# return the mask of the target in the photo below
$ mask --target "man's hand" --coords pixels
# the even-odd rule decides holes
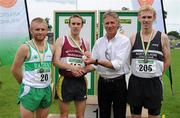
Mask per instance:
[[[89,51],[85,51],[87,52],[84,52],[84,54],[87,58],[91,58],[91,53]]]
[[[79,66],[73,66],[71,69],[71,71],[73,75],[73,76],[78,77],[80,77],[84,75],[85,73],[86,75],[86,71],[84,70],[85,69]]]
[[[96,62],[97,61],[92,58],[88,58],[84,60],[84,61],[86,65],[95,64]]]

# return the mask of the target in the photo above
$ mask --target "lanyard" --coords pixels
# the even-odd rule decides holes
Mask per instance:
[[[69,36],[69,37],[78,48],[81,52],[82,53],[84,53],[83,49],[78,45],[74,38],[70,35]]]
[[[43,52],[42,56],[43,54],[42,59],[40,53],[40,52],[38,47],[34,41],[34,39],[32,39],[32,41],[38,53],[38,54],[40,61],[41,66],[43,61],[44,61],[45,53],[46,41],[44,41],[44,45]],[[45,40],[46,40],[46,39],[45,38]]]
[[[144,41],[143,43],[144,40],[142,35],[142,31],[140,31],[141,41],[143,48],[144,53],[145,55],[146,56],[149,49],[150,43],[152,39],[153,33],[153,31],[152,31],[148,40],[148,43],[146,49],[145,48]]]

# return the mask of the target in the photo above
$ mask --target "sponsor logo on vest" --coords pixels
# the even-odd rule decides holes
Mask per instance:
[[[37,60],[38,58],[38,56],[36,55],[34,55],[33,59]]]
[[[8,8],[12,7],[16,4],[17,0],[0,0],[0,6]]]
[[[152,46],[157,47],[158,47],[158,44],[152,44]]]
[[[140,5],[140,6],[147,5],[152,5],[154,1],[155,0],[138,0],[138,1]]]

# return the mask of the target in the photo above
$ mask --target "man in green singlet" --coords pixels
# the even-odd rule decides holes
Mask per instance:
[[[32,20],[30,28],[30,31],[32,35],[32,40],[28,41],[24,44],[21,45],[18,50],[14,59],[14,62],[12,66],[11,71],[17,81],[20,85],[20,88],[18,98],[20,105],[20,110],[21,118],[33,118],[35,112],[37,118],[46,118],[48,114],[49,108],[51,104],[52,98],[52,94],[50,85],[51,81],[51,65],[54,51],[54,47],[47,42],[46,37],[48,30],[48,26],[45,20],[39,17]]]

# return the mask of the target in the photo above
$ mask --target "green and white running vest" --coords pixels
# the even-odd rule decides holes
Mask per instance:
[[[31,86],[37,88],[44,88],[50,85],[51,81],[51,72],[52,56],[53,56],[50,47],[49,43],[46,43],[46,48],[44,54],[44,59],[41,65],[40,60],[37,50],[29,43],[31,42],[26,42],[26,43],[29,47],[29,51],[30,55],[28,59],[24,62],[23,69],[23,78],[22,82],[23,84]],[[42,68],[43,70],[43,71],[41,70]]]

